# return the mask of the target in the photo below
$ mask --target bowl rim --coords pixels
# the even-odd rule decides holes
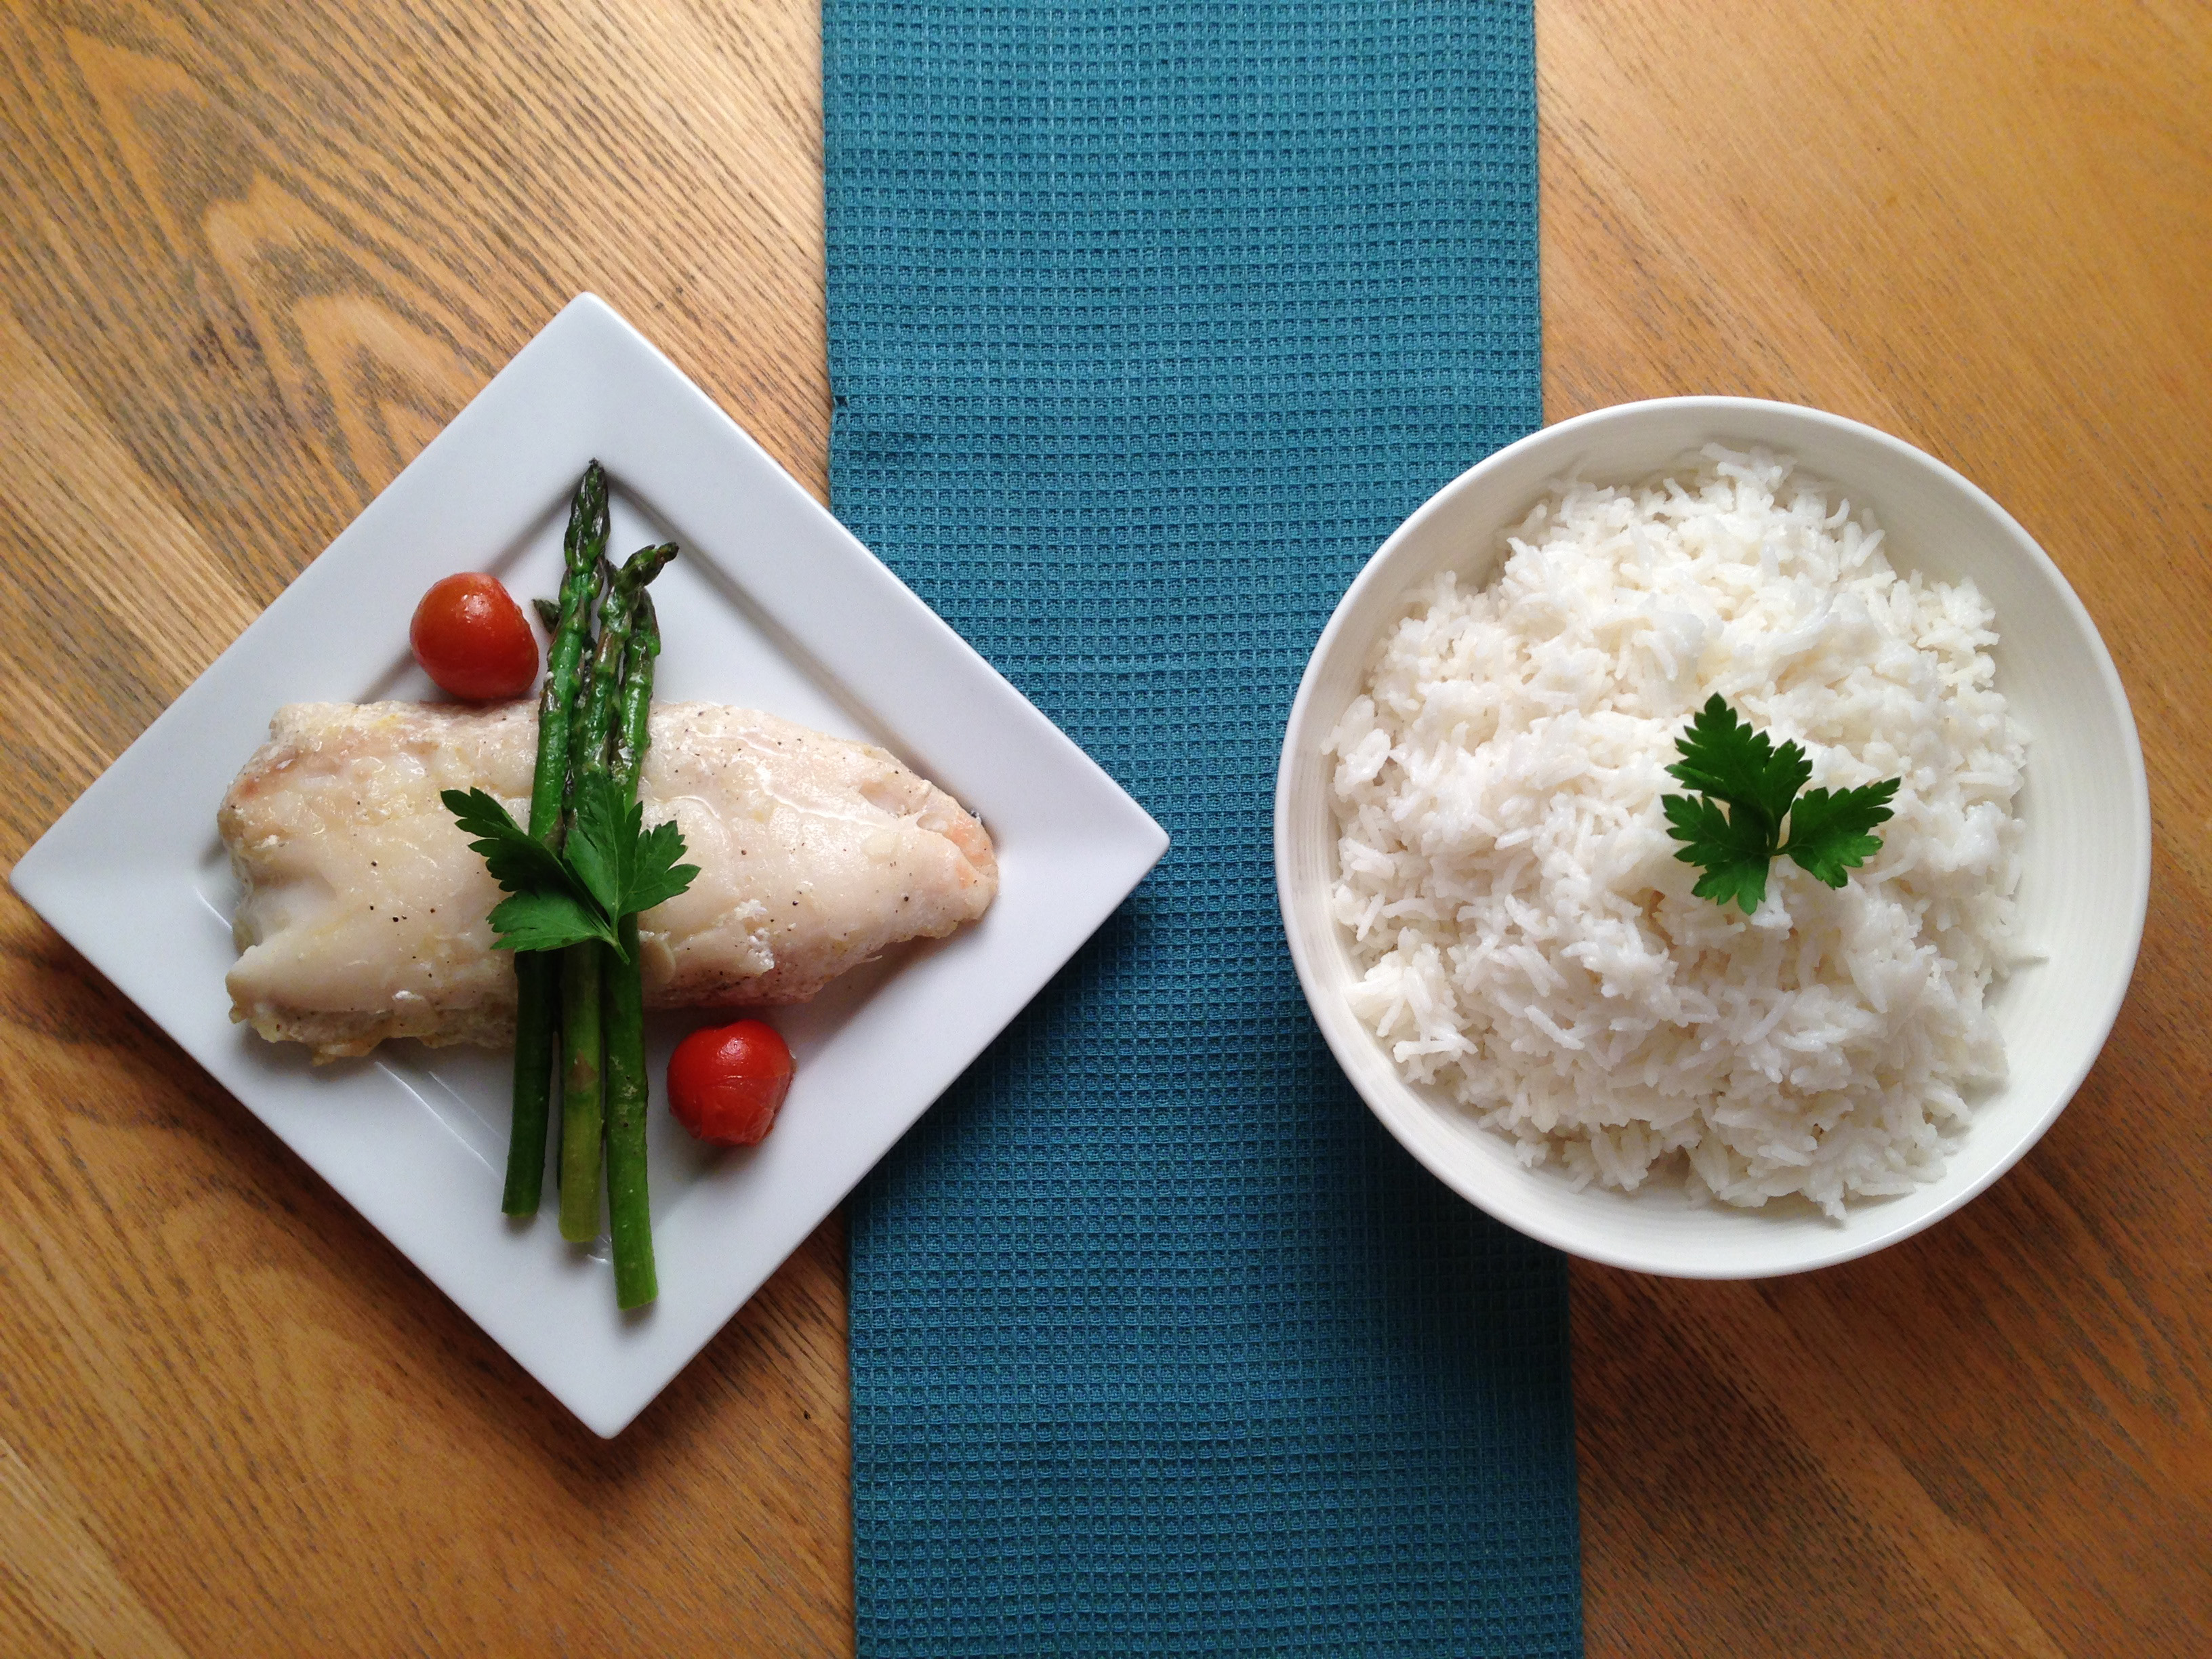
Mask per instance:
[[[2008,1172],[2040,1139],[2073,1098],[2103,1051],[2132,980],[2147,914],[2152,849],[2148,779],[2131,705],[2102,636],[2063,572],[2018,521],[1989,494],[1940,459],[1876,427],[1806,405],[1736,396],[1692,395],[1637,400],[1593,410],[1537,429],[1481,459],[1433,492],[1382,542],[1342,595],[1310,653],[1287,718],[1277,772],[1273,825],[1277,900],[1291,959],[1309,1008],[1349,1084],[1399,1144],[1448,1187],[1498,1221],[1569,1254],[1610,1267],[1664,1277],[1705,1279],[1747,1279],[1784,1276],[1857,1259],[1917,1234],[1955,1212]],[[2100,687],[2120,718],[2130,822],[2125,847],[2132,876],[2124,967],[2093,1024],[2095,1035],[2045,1109],[1990,1167],[1923,1212],[1873,1220],[1862,1231],[1838,1231],[1833,1246],[1784,1261],[1723,1267],[1668,1261],[1663,1249],[1628,1246],[1556,1224],[1549,1214],[1492,1192],[1413,1129],[1413,1116],[1433,1109],[1409,1088],[1385,1102],[1369,1091],[1344,1046],[1353,1038],[1375,1042],[1364,1026],[1323,1012],[1323,1002],[1340,1000],[1319,977],[1318,940],[1307,935],[1294,906],[1290,841],[1293,766],[1304,744],[1318,743],[1320,734],[1310,731],[1317,684],[1369,590],[1389,583],[1403,550],[1430,520],[1452,511],[1458,500],[1535,450],[1567,447],[1591,428],[1654,418],[1662,411],[1753,422],[1779,416],[1847,434],[1905,465],[1926,471],[1988,517],[2049,586],[2089,652]]]

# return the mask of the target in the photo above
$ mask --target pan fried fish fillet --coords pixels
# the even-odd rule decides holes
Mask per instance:
[[[233,927],[240,957],[227,979],[234,1018],[270,1040],[307,1042],[319,1060],[366,1054],[386,1036],[495,1045],[511,1042],[515,995],[511,953],[495,950],[487,914],[503,896],[439,799],[444,789],[483,787],[526,822],[536,750],[536,707],[527,702],[484,708],[397,702],[286,706],[222,802],[217,822],[243,891]],[[995,854],[983,827],[951,797],[878,748],[830,737],[755,710],[680,702],[656,706],[641,793],[648,825],[674,817],[701,872],[689,890],[641,916],[641,968],[647,1006],[757,1006],[803,1001],[842,972],[910,938],[942,936],[983,915],[997,892]]]

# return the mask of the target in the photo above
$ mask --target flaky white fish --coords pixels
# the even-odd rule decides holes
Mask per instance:
[[[511,953],[494,949],[488,914],[503,896],[439,798],[444,789],[483,787],[526,821],[538,739],[535,707],[393,703],[288,705],[224,799],[217,821],[242,890],[233,927],[240,957],[227,978],[234,1016],[269,1040],[307,1042],[319,1060],[366,1054],[387,1036],[498,1046],[512,1040],[515,995]],[[996,895],[998,871],[989,836],[951,797],[878,748],[824,735],[755,710],[682,702],[656,705],[641,791],[647,825],[674,818],[701,872],[688,890],[640,918],[641,969],[648,1006],[755,1006],[805,1000],[840,974],[911,938],[943,936],[981,916]]]

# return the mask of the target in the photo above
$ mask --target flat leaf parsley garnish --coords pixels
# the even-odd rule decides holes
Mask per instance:
[[[1662,803],[1672,836],[1686,844],[1675,858],[1705,870],[1692,892],[1724,906],[1733,899],[1747,915],[1763,902],[1771,860],[1782,853],[1830,887],[1842,888],[1850,869],[1863,864],[1883,843],[1869,831],[1893,816],[1889,805],[1901,781],[1893,779],[1850,790],[1817,788],[1799,795],[1812,772],[1811,760],[1794,740],[1778,746],[1737,716],[1716,693],[1700,710],[1676,745],[1682,759],[1666,771],[1695,795],[1668,795]],[[1785,817],[1790,832],[1786,844],[1781,836]]]
[[[590,939],[603,941],[627,962],[617,927],[622,918],[649,908],[687,890],[699,867],[677,863],[687,848],[673,822],[643,830],[641,805],[622,803],[609,775],[589,771],[577,781],[577,809],[562,851],[557,853],[526,833],[495,797],[480,788],[444,791],[441,798],[499,884],[510,896],[489,913],[498,949],[552,951]]]

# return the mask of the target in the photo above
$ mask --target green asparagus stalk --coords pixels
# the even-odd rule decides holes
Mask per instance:
[[[619,797],[626,805],[636,799],[645,757],[650,744],[649,717],[655,660],[662,650],[655,609],[649,592],[641,591],[637,594],[608,764]]]
[[[558,955],[561,1021],[562,1130],[560,1149],[559,1224],[562,1237],[574,1243],[589,1243],[598,1236],[599,1138],[602,1121],[600,992],[597,945],[585,943],[566,946]]]
[[[605,472],[594,459],[576,489],[564,543],[566,570],[548,653],[548,672],[540,698],[538,756],[530,811],[529,832],[542,841],[557,846],[565,804],[571,716],[598,592],[609,526]],[[502,1200],[503,1213],[523,1218],[536,1214],[541,1198],[554,1051],[557,991],[555,958],[545,952],[518,952],[515,961],[518,1000],[510,1139]]]
[[[560,1231],[571,1243],[589,1243],[598,1236],[604,1087],[599,950],[596,943],[582,942],[562,950],[560,968],[562,1123],[560,1157]],[[580,781],[588,769],[602,769],[635,593],[617,576],[601,603],[598,641],[571,737],[572,775]]]
[[[606,1160],[614,1268],[618,1305],[626,1310],[653,1301],[657,1296],[657,1277],[653,1251],[647,1174],[647,1128],[650,1085],[645,1055],[638,916],[633,912],[618,920],[623,955],[600,946],[606,1086]],[[611,766],[619,802],[626,811],[635,799],[647,747],[654,663],[661,643],[650,595],[640,592],[629,642]]]
[[[560,1230],[570,1242],[587,1243],[597,1237],[605,1081],[602,1011],[601,945],[588,942],[568,946],[561,954],[562,1132],[561,1158]],[[676,551],[672,544],[635,553],[614,577],[600,607],[599,632],[586,690],[571,731],[571,771],[579,780],[590,772],[605,773],[635,604],[645,586]]]

